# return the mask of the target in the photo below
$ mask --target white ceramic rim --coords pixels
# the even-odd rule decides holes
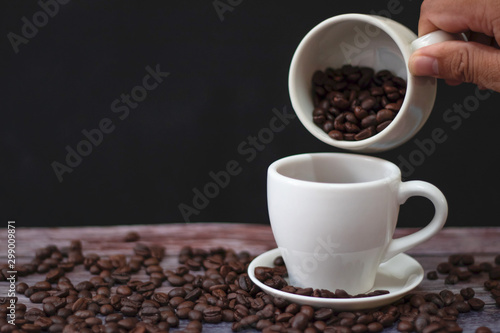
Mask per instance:
[[[295,111],[295,106],[300,104],[296,98],[297,94],[292,77],[293,78],[297,76],[296,72],[298,67],[297,64],[298,59],[308,41],[310,36],[341,22],[348,21],[358,21],[362,23],[368,23],[379,28],[386,34],[393,39],[405,61],[405,65],[408,63],[411,52],[411,45],[402,39],[397,32],[384,23],[386,18],[374,15],[350,13],[335,16],[325,20],[310,30],[302,40],[296,50],[293,56],[290,68],[289,79],[289,88],[292,105]],[[388,136],[392,128],[396,127],[404,116],[405,110],[407,110],[408,98],[405,97],[401,109],[388,127],[371,137],[357,141],[353,141],[335,140],[329,137],[327,133],[323,136],[314,134],[317,138],[326,143],[333,146],[345,149],[361,149],[370,147]],[[302,112],[296,112],[296,113],[303,125],[307,128],[310,133],[315,133],[309,129],[318,126],[304,116]],[[415,77],[409,72],[409,69],[406,65],[407,79],[407,94],[413,90]],[[310,109],[310,114],[314,111]],[[402,142],[396,145],[402,144]]]
[[[396,179],[401,180],[401,171],[396,165],[389,161],[376,157],[358,154],[348,153],[326,153],[307,153],[288,156],[275,161],[268,167],[268,177],[272,177],[286,183],[292,184],[306,188],[355,188],[360,187],[364,188],[386,184],[391,181]],[[359,161],[369,161],[369,163],[375,163],[379,164],[387,170],[386,176],[373,180],[359,182],[341,183],[313,182],[315,181],[302,180],[284,175],[277,170],[286,164],[302,162],[312,158],[319,158],[350,159],[355,163],[359,165]]]

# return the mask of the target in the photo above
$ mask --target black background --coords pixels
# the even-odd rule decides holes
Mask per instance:
[[[293,52],[304,35],[319,22],[332,16],[352,12],[388,15],[417,32],[420,1],[378,1],[221,1],[232,7],[219,16],[212,1],[75,1],[59,5],[58,13],[51,17],[26,44],[20,44],[17,54],[8,38],[10,32],[22,36],[23,16],[30,22],[42,6],[34,1],[2,1],[0,10],[1,94],[0,146],[1,152],[0,211],[4,220],[13,219],[21,226],[53,226],[168,223],[185,221],[179,209],[180,204],[193,206],[194,188],[202,190],[211,180],[209,173],[224,170],[229,161],[237,161],[241,169],[219,193],[188,219],[193,222],[229,222],[268,223],[266,200],[266,168],[275,159],[302,152],[341,151],[316,140],[295,118],[250,160],[237,147],[269,126],[275,109],[292,113],[287,86],[288,69]],[[431,182],[443,191],[449,202],[448,226],[497,226],[499,174],[497,145],[500,117],[496,106],[500,100],[497,93],[476,105],[460,125],[445,120],[444,113],[475,93],[475,85],[450,87],[439,81],[437,101],[430,119],[414,139],[391,151],[375,155],[398,164],[419,153],[415,140],[426,141],[435,128],[442,128],[448,138],[425,157],[404,180],[420,179]],[[52,167],[54,161],[65,164],[66,145],[75,149],[83,137],[82,130],[96,129],[103,118],[110,118],[114,127],[81,163],[59,181]],[[111,103],[142,83],[148,66],[170,73],[123,121],[111,108]],[[425,199],[411,198],[401,210],[399,226],[421,226],[432,217],[433,208]],[[386,10],[395,2],[399,2],[398,13]]]

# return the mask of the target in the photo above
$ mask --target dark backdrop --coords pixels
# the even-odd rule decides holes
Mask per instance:
[[[55,226],[219,221],[257,223],[268,223],[266,200],[266,168],[272,161],[288,155],[306,152],[341,151],[319,141],[307,132],[297,119],[291,119],[292,110],[287,89],[287,75],[292,54],[303,36],[314,26],[328,17],[348,12],[375,13],[391,17],[417,32],[420,1],[260,1],[238,0],[202,1],[80,1],[74,0],[2,1],[0,10],[1,90],[1,210],[4,221],[14,218],[19,226]],[[477,98],[474,85],[449,87],[440,81],[434,111],[425,126],[413,140],[393,150],[375,155],[401,165],[406,180],[420,179],[433,183],[443,191],[449,202],[449,226],[497,225],[500,180],[498,164],[498,94]],[[421,226],[432,217],[432,206],[426,200],[413,198],[402,207],[399,226]],[[447,141],[429,145],[433,129],[442,128]],[[269,132],[270,121],[279,114],[284,125],[282,132]],[[202,198],[198,193],[206,190],[212,198]],[[462,115],[453,112],[462,108]],[[79,151],[86,156],[74,156]]]

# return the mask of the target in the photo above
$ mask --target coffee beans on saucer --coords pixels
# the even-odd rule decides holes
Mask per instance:
[[[387,294],[390,292],[386,290],[376,290],[369,293],[351,295],[343,289],[336,289],[334,292],[326,289],[319,289],[295,287],[288,284],[285,279],[287,276],[287,271],[282,257],[278,256],[274,261],[274,268],[260,266],[255,268],[254,274],[257,279],[269,287],[283,291],[299,295],[324,298],[352,298],[371,297]]]
[[[323,71],[319,70],[313,73],[312,80],[314,108],[312,115],[314,123],[318,126],[333,139],[338,140],[356,141],[368,138],[384,130],[396,116],[402,105],[406,91],[406,81],[400,77],[394,76],[389,70],[383,70],[376,73],[372,68],[346,65],[336,69],[328,68]]]

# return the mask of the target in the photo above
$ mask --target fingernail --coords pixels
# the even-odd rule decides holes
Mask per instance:
[[[426,56],[414,56],[410,61],[410,70],[413,75],[420,76],[436,76],[439,74],[438,69],[438,64],[437,59],[432,57]]]

